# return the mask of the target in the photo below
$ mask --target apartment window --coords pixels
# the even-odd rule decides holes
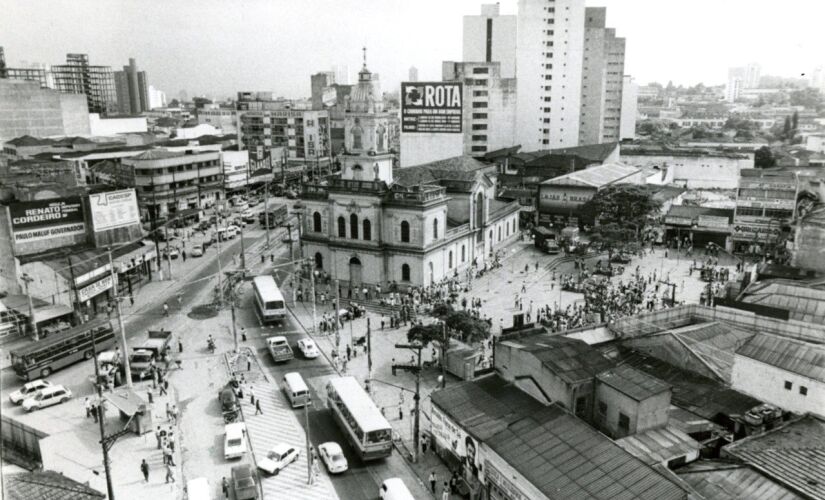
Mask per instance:
[[[598,414],[602,416],[606,416],[608,409],[608,405],[604,402],[600,400],[598,402]]]
[[[792,390],[793,385],[792,382],[788,381],[785,381],[784,384],[784,388],[787,390]]]
[[[313,231],[316,232],[321,232],[322,230],[322,222],[321,215],[320,213],[316,211],[313,215]]]
[[[405,282],[411,281],[410,280],[410,266],[406,263],[402,265],[401,270],[401,280]]]
[[[461,250],[461,261],[462,263],[465,262],[466,258],[466,250],[465,245],[462,245]]]
[[[439,235],[439,222],[437,218],[433,220],[433,238],[434,240],[438,239]]]
[[[350,237],[353,239],[358,239],[358,216],[355,214],[351,214],[350,219]]]
[[[620,412],[619,411],[618,425],[619,429],[625,432],[629,432],[629,426],[630,422],[628,416]]]
[[[473,92],[473,96],[475,97],[479,97],[488,96],[488,91],[484,90],[474,90]]]
[[[346,236],[346,224],[345,220],[343,216],[339,216],[337,220],[337,229],[338,237],[345,238]]]
[[[473,124],[472,126],[472,130],[487,130],[487,124]]]
[[[471,146],[471,151],[474,152],[485,152],[487,151],[487,147],[482,145],[480,146]]]
[[[473,113],[472,116],[473,119],[487,119],[488,115],[485,113]]]
[[[401,242],[407,243],[410,242],[410,225],[408,221],[402,221],[400,227],[400,234]]]
[[[362,231],[363,239],[366,240],[371,240],[371,224],[370,220],[366,219],[364,219],[362,223]]]
[[[800,386],[799,389],[799,394],[805,396],[807,395],[808,391],[807,387],[805,386]]]
[[[448,269],[452,269],[453,265],[453,252],[451,249],[448,254]]]
[[[472,135],[472,140],[475,141],[486,141],[487,139],[487,135]]]
[[[487,102],[473,102],[473,108],[487,108]]]
[[[477,68],[473,68],[473,74],[488,74],[489,70],[489,68],[487,67],[475,67]]]

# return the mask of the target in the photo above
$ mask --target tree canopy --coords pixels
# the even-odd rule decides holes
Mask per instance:
[[[621,227],[632,227],[641,229],[645,224],[648,217],[656,214],[661,207],[661,202],[654,198],[654,188],[646,185],[624,184],[614,184],[606,187],[596,192],[592,198],[582,206],[582,212],[590,218],[604,224],[614,223]]]
[[[776,165],[776,159],[771,149],[767,146],[763,146],[755,151],[754,160],[754,164],[756,168],[768,168],[772,167]]]
[[[485,320],[476,317],[464,310],[456,310],[447,303],[435,304],[431,312],[433,316],[446,323],[448,335],[448,343],[450,337],[459,337],[464,343],[475,343],[483,341],[489,336],[490,326]],[[427,325],[414,325],[408,331],[407,336],[408,342],[415,342],[426,345],[432,342],[446,350],[450,345],[444,345],[444,335],[440,322]]]

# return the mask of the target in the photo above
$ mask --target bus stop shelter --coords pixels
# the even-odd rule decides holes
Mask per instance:
[[[135,391],[128,388],[121,388],[105,395],[105,399],[119,411],[120,420],[125,423],[125,427],[138,435],[142,435],[152,431],[152,413],[151,406],[139,395]]]

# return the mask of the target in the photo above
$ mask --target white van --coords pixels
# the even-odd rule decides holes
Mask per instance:
[[[187,500],[210,500],[210,492],[208,479],[204,477],[200,477],[188,481],[186,485]]]
[[[307,386],[299,373],[295,372],[289,372],[284,375],[283,380],[283,390],[287,396],[291,403],[293,408],[303,407],[309,403],[310,395]]]
[[[384,500],[415,500],[411,493],[404,483],[402,479],[398,478],[389,478],[382,483],[379,489],[380,498]]]

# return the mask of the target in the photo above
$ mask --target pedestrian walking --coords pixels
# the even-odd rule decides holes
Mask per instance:
[[[263,413],[261,409],[260,402],[260,400],[256,400],[255,403],[255,408],[256,410],[255,415],[261,414],[262,415]]]
[[[450,491],[447,482],[444,482],[442,490],[442,500],[450,500]]]
[[[434,471],[432,471],[429,476],[429,480],[431,487],[431,491],[435,496],[436,490],[437,476]]]
[[[131,306],[133,307],[135,303],[133,294],[129,296]]]
[[[94,423],[98,423],[99,413],[99,405],[92,403],[91,408],[91,413],[94,419]]]
[[[164,317],[168,317],[169,315],[169,307],[167,303],[165,302],[164,301],[163,308],[163,313]]]
[[[144,482],[148,483],[149,479],[149,467],[145,459],[143,459],[140,465],[140,469],[142,474],[144,478]]]
[[[183,352],[183,348],[182,341],[180,340],[178,340],[178,345],[179,353],[181,353]]]
[[[252,387],[251,386],[249,391],[250,399],[250,404],[254,405],[255,403],[255,398],[254,391]]]
[[[84,403],[86,413],[86,417],[87,419],[91,417],[91,412],[92,404],[89,398],[87,397],[86,396]]]
[[[162,441],[163,435],[161,434],[162,430],[160,426],[158,425],[156,430],[154,434],[155,434],[157,445],[157,449],[160,450],[162,446]]]
[[[229,483],[226,477],[223,477],[221,481],[222,489],[223,494],[226,499],[229,499]]]
[[[168,381],[163,381],[163,382],[159,384],[160,390],[159,395],[167,395]]]
[[[247,340],[247,336],[245,327],[242,327],[241,330],[241,335],[242,341],[246,342]],[[250,367],[246,370],[249,371]],[[249,360],[249,358],[247,355],[247,359]]]
[[[251,371],[251,367],[252,361],[251,357],[248,353],[246,356],[247,368],[247,372]]]
[[[167,464],[166,469],[166,475],[165,482],[169,484],[170,480],[174,483],[175,482],[174,475],[174,470],[170,464]]]
[[[426,454],[428,446],[429,440],[428,436],[424,435],[423,434],[421,439],[422,447],[422,454]]]
[[[350,345],[349,344],[346,346],[346,350],[347,360],[350,360],[351,358],[352,350]]]

